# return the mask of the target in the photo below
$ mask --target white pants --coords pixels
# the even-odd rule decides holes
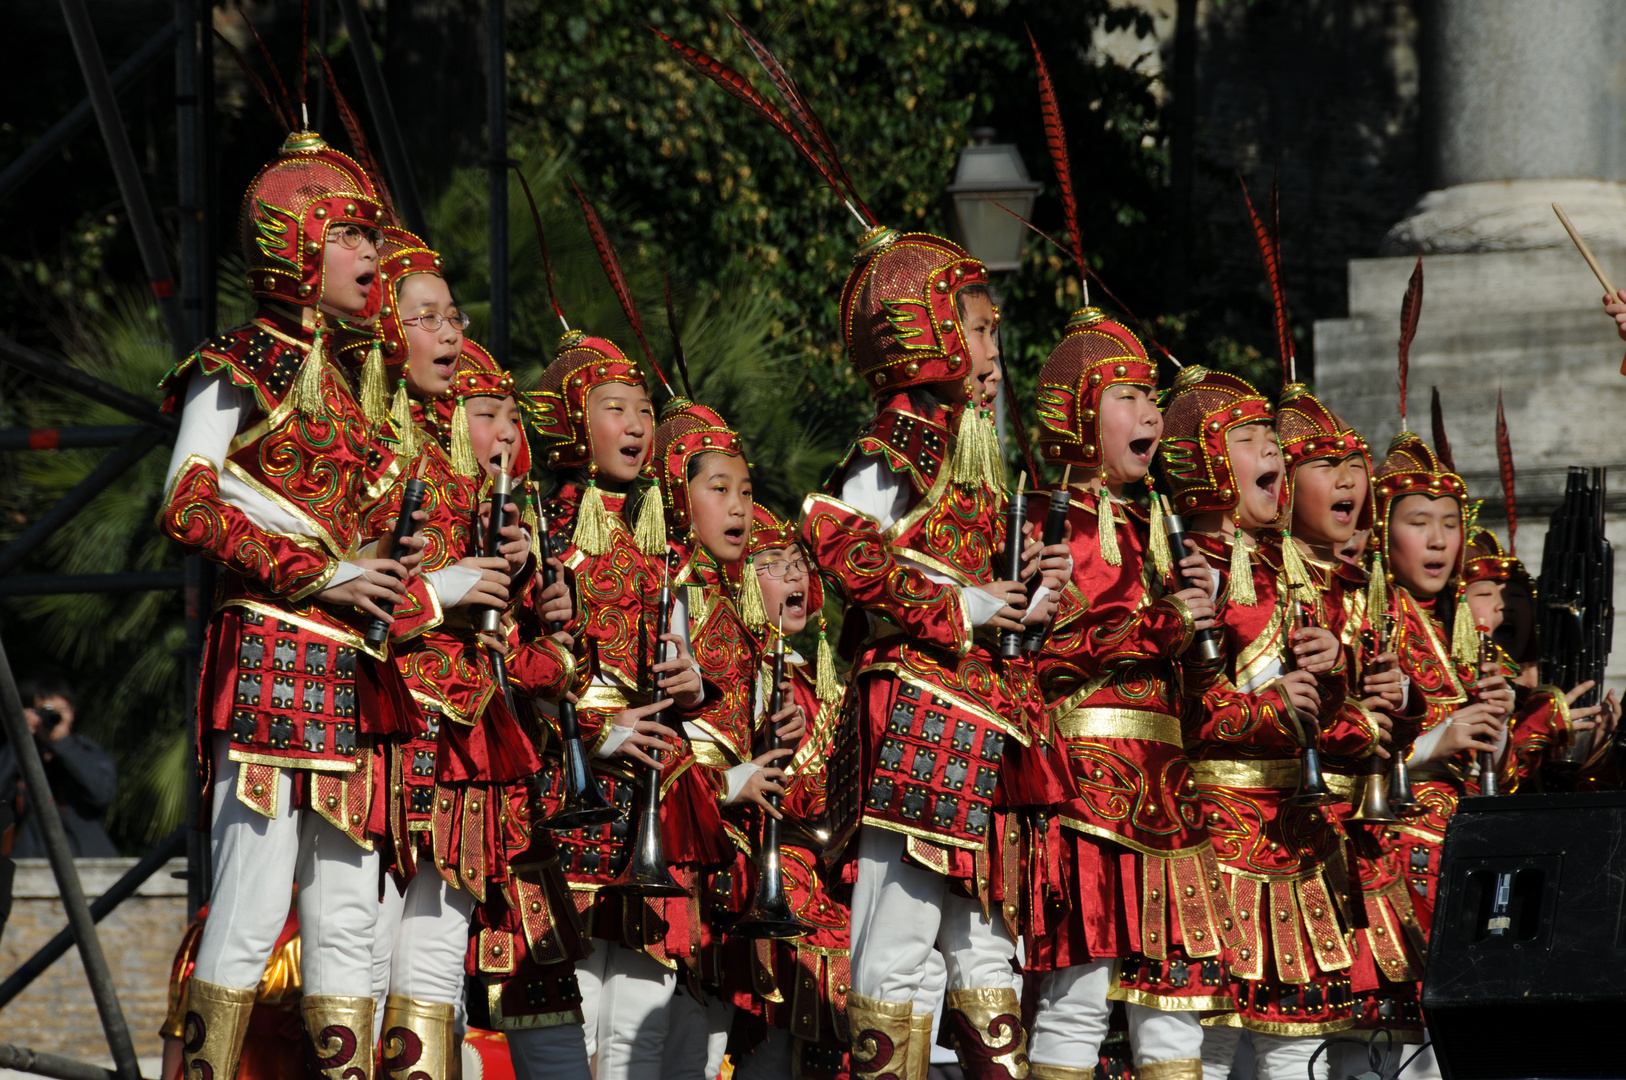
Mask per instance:
[[[1279,1036],[1250,1031],[1256,1065],[1254,1074],[1257,1080],[1304,1080],[1311,1075],[1308,1071],[1310,1060],[1327,1038],[1323,1036]],[[1204,1080],[1226,1080],[1231,1074],[1237,1048],[1243,1034],[1242,1029],[1231,1027],[1206,1027],[1202,1051]],[[1328,1080],[1330,1067],[1329,1052],[1324,1050],[1316,1059],[1313,1076],[1318,1080]],[[1364,1055],[1355,1073],[1366,1071]],[[1407,1070],[1407,1080],[1413,1080],[1412,1071]],[[1339,1072],[1336,1076],[1352,1075]]]
[[[658,1080],[662,1074],[664,1048],[668,1032],[669,1008],[676,983],[676,974],[643,954],[602,939],[593,939],[594,952],[576,964],[576,973],[582,997],[584,1054],[587,1059],[596,1058],[596,1080]],[[553,1045],[560,1037],[551,1029],[507,1032],[510,1045],[527,1047],[524,1053],[531,1056],[530,1044]],[[540,1050],[528,1060],[551,1062]]]
[[[1372,1038],[1379,1044],[1382,1075],[1390,1075],[1416,1053],[1416,1060],[1405,1066],[1402,1080],[1439,1080],[1443,1076],[1432,1046],[1419,1052],[1418,1044],[1394,1043],[1385,1055],[1381,1051],[1386,1041],[1383,1036],[1374,1034]],[[1338,1078],[1353,1076],[1372,1071],[1367,1048],[1343,1044],[1331,1048],[1328,1052],[1332,1058],[1332,1076]],[[1341,1038],[1365,1038],[1369,1033],[1351,1031],[1342,1033]]]
[[[1114,982],[1115,964],[1111,961],[1098,961],[1087,964],[1072,966],[1047,973],[1041,983],[1037,1011],[1029,1037],[1029,1059],[1037,1064],[1077,1067],[1079,1062],[1097,1062],[1101,1046],[1108,1033],[1112,1007],[1107,995]]]
[[[277,815],[271,819],[243,805],[236,797],[238,765],[228,759],[229,736],[217,732],[213,739],[214,781],[211,835],[214,883],[209,912],[199,945],[195,977],[230,989],[256,988],[287,917],[293,886],[297,881],[302,960],[301,975],[304,995],[370,996],[372,992],[372,943],[378,912],[378,853],[364,850],[320,816],[291,810],[292,777],[285,772],[278,778]]]
[[[765,1041],[754,1048],[752,1052],[737,1062],[733,1075],[734,1080],[790,1080],[794,1064],[792,1058],[794,1040],[790,1031],[782,1028],[770,1027]]]
[[[1194,1060],[1202,1057],[1205,1029],[1201,1025],[1197,1011],[1167,1011],[1134,1003],[1126,1003],[1128,1033],[1134,1065],[1138,1068],[1151,1063],[1181,1060]]]
[[[669,1028],[665,1047],[662,1080],[716,1080],[721,1069],[734,1013],[733,1005],[710,996],[704,1006],[685,990],[679,989],[669,1002]]]
[[[568,1024],[546,1028],[507,1032],[508,1047],[517,1080],[592,1080],[583,1029],[581,1025]]]
[[[387,995],[395,994],[419,1000],[461,1005],[463,994],[463,965],[475,899],[464,890],[452,887],[425,860],[403,894],[390,882],[386,883],[375,934],[372,961],[372,993],[378,1003],[378,1023],[382,1024],[382,1013]]]
[[[859,994],[888,1003],[912,1002],[917,1013],[923,1014],[934,1005],[923,992],[925,971],[934,945],[943,954],[948,989],[1019,987],[1012,963],[1017,950],[1002,921],[985,919],[980,903],[951,893],[946,877],[903,860],[904,836],[865,824],[859,834],[858,866],[851,913],[852,988]]]

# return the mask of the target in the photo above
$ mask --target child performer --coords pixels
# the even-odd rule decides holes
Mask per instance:
[[[734,1015],[724,992],[734,982],[726,969],[722,921],[748,908],[749,856],[768,794],[782,794],[783,767],[806,730],[802,712],[792,700],[775,717],[762,716],[760,725],[775,724],[784,747],[755,755],[759,710],[757,637],[766,627],[766,614],[758,581],[745,556],[753,518],[751,477],[740,437],[712,409],[680,399],[667,405],[654,447],[676,552],[674,628],[687,639],[708,689],[707,702],[681,716],[691,758],[675,763],[663,813],[683,824],[668,834],[667,858],[680,878],[697,882],[685,922],[675,922],[667,936],[667,955],[682,961],[683,986],[673,1001],[665,1070],[667,1076],[715,1075],[721,1065]]]
[[[413,476],[427,484],[425,575],[408,595],[422,602],[399,614],[391,633],[397,664],[426,716],[423,730],[403,742],[391,763],[391,819],[398,887],[386,889],[378,937],[387,996],[383,1013],[383,1070],[387,1077],[419,1075],[438,1080],[460,1059],[452,1020],[461,997],[471,912],[508,876],[500,823],[504,787],[534,775],[541,763],[496,683],[492,646],[476,637],[479,611],[508,608],[510,578],[527,566],[530,546],[516,522],[496,558],[481,558],[477,535],[483,491],[500,468],[524,476],[529,464],[510,377],[461,332],[466,323],[438,270],[439,258],[412,235],[387,229],[383,263],[387,302],[383,338],[403,343],[408,360],[397,399],[397,466],[368,516],[375,531],[388,531],[399,512],[404,483]],[[573,670],[573,658],[549,638],[507,661],[511,681],[537,696],[558,697]],[[560,583],[550,598],[570,612],[567,590]],[[523,655],[528,672],[514,670]]]
[[[703,702],[702,682],[679,639],[680,656],[655,664],[655,607],[667,570],[664,520],[658,488],[646,483],[656,425],[646,365],[631,361],[612,341],[569,330],[535,391],[524,395],[522,403],[556,485],[541,503],[540,524],[575,588],[576,611],[565,627],[580,645],[577,678],[584,687],[574,708],[598,786],[624,816],[616,822],[557,833],[562,868],[593,941],[593,951],[577,967],[587,1057],[596,1059],[600,1080],[659,1073],[676,968],[665,952],[666,911],[685,900],[600,895],[619,876],[630,858],[641,808],[642,774],[679,736],[669,711]],[[534,1077],[553,1067],[552,1035],[520,1019],[504,1025],[520,1075]],[[505,1014],[522,1014],[525,1000],[512,948],[500,957],[481,949],[474,958]],[[533,830],[543,829],[566,795],[556,727],[544,752],[544,795],[532,812]]]
[[[361,168],[310,132],[298,132],[254,179],[244,199],[241,231],[250,289],[262,302],[252,322],[207,342],[165,379],[166,410],[183,410],[160,527],[183,545],[224,565],[200,681],[202,753],[211,770],[214,889],[188,993],[185,1071],[233,1075],[258,984],[287,917],[287,899],[296,880],[303,940],[301,1008],[321,1077],[371,1067],[373,1036],[371,945],[379,908],[377,840],[387,833],[379,741],[407,733],[418,713],[386,651],[366,645],[363,631],[379,600],[397,600],[418,554],[402,562],[378,556],[359,519],[364,485],[391,463],[371,439],[388,406],[381,352],[370,348],[362,372],[336,367],[327,348],[334,320],[370,321],[379,309],[376,227],[384,212]]]
[[[786,675],[789,688],[784,699],[806,717],[806,733],[784,770],[783,828],[780,849],[782,879],[790,910],[811,932],[800,938],[767,942],[730,938],[725,971],[736,976],[735,1003],[757,1020],[747,1026],[755,1049],[734,1058],[740,1080],[778,1080],[793,1076],[816,1080],[841,1080],[847,1071],[846,989],[850,979],[848,909],[829,893],[820,857],[828,830],[826,795],[828,753],[833,743],[843,691],[823,632],[823,587],[796,537],[795,529],[761,505],[756,505],[748,554],[762,594],[767,621],[755,635],[763,665],[758,698],[765,703],[771,690],[772,657],[780,634],[788,638],[805,630],[811,618],[819,624],[819,651],[812,665],[787,644]],[[746,881],[745,897],[753,896],[755,877]]]
[[[1183,672],[1195,632],[1214,627],[1213,580],[1201,555],[1187,552],[1179,567],[1186,580],[1176,587],[1161,510],[1136,502],[1134,488],[1146,480],[1165,425],[1153,398],[1157,369],[1134,334],[1093,307],[1074,313],[1064,337],[1042,367],[1037,388],[1040,441],[1049,463],[1069,467],[1072,570],[1039,662],[1040,680],[1057,735],[1066,746],[1078,795],[1047,817],[1029,858],[1038,865],[1059,860],[1059,872],[1033,907],[1043,917],[1027,954],[1028,969],[1043,974],[1030,1048],[1032,1074],[1042,1080],[1086,1080],[1108,1032],[1112,996],[1125,999],[1137,1074],[1157,1080],[1198,1077],[1202,1036],[1197,1011],[1229,1006],[1220,948],[1233,927],[1182,746]],[[1121,964],[1127,985],[1114,985]],[[1031,513],[1045,513],[1037,498]]]

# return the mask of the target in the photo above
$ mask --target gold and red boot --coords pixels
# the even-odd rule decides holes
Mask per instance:
[[[321,1080],[375,1080],[376,1074],[373,1040],[375,1002],[373,998],[338,995],[308,995],[301,1000],[301,1013],[311,1050],[311,1074]]]
[[[193,978],[188,983],[182,1047],[183,1075],[226,1080],[235,1075],[249,1022],[255,1003],[257,988],[236,989],[221,986]]]
[[[461,1042],[455,1031],[455,1006],[449,1003],[424,1001],[393,993],[386,998],[381,1045],[381,1080],[449,1080],[459,1074]]]
[[[912,1002],[892,1003],[869,998],[850,991],[847,998],[847,1014],[851,1043],[850,1071],[854,1080],[925,1080],[927,1066],[929,1062],[930,1016],[926,1014],[923,1032],[917,1029],[912,1016]],[[927,1045],[926,1053],[918,1053],[914,1044],[918,1039]]]

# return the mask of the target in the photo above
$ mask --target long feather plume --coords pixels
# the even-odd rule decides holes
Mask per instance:
[[[1499,387],[1495,433],[1498,464],[1508,531],[1508,555],[1514,555],[1517,523],[1514,462],[1505,414],[1501,389]]]
[[[1030,446],[1026,427],[1019,403],[1019,397],[1010,380],[1009,370],[1003,352],[997,354],[1000,367],[1002,382],[1005,388],[1004,398],[1008,414],[1008,422],[1014,433],[1021,454],[1035,490],[1043,487],[1042,474]]]
[[[239,49],[215,27],[212,31],[216,39],[222,43],[244,74],[250,85],[266,105],[274,120],[283,127],[286,133],[294,130],[293,120],[273,97],[263,79],[253,70]]]
[[[1437,386],[1431,386],[1431,428],[1436,454],[1450,472],[1457,472],[1452,451],[1445,427],[1441,397]]]
[[[297,117],[286,86],[266,44],[252,21],[243,9],[239,1],[239,14],[253,37],[264,62],[270,71],[282,101],[285,115],[289,118],[289,130],[295,130]]]
[[[579,201],[602,266],[632,330],[650,364],[655,365],[655,355],[648,343],[641,319],[636,309],[620,262],[596,209],[576,183],[573,177],[568,177]]]
[[[830,172],[844,189],[849,207],[871,226],[877,223],[874,216],[865,205],[822,123],[792,77],[775,55],[730,13],[729,18],[789,108],[791,118],[798,124],[817,150],[823,155]]]
[[[1296,364],[1281,272],[1279,254],[1273,231],[1260,216],[1251,201],[1246,182],[1239,174],[1238,178],[1241,185],[1249,217],[1260,252],[1274,307],[1274,316],[1279,352],[1283,367],[1284,383],[1296,380]],[[1272,205],[1276,199],[1273,190]]]
[[[1081,272],[1098,286],[1121,312],[1133,323],[1143,340],[1178,368],[1185,366],[1155,338],[1150,329],[1110,288],[1096,272],[1086,264],[1080,264]],[[1066,245],[1019,214],[995,200],[987,199],[988,203],[1015,218],[1031,231],[1049,243],[1064,255],[1071,256],[1071,252]]]
[[[1398,374],[1401,429],[1406,429],[1406,405],[1409,370],[1409,351],[1416,334],[1423,298],[1424,278],[1422,257],[1420,253],[1402,301],[1400,335],[1398,342]]]
[[[1047,65],[1030,28],[1029,35],[1037,65],[1041,106],[1045,135],[1062,202],[1065,227],[1071,238],[1071,248],[1067,249],[1083,272],[1085,260],[1075,192],[1066,135],[1055,87]]]
[[[378,189],[388,220],[394,224],[399,224],[400,218],[389,187],[372,151],[360,118],[340,88],[337,78],[326,56],[320,56],[326,83],[356,158]]]
[[[542,260],[548,300],[565,331],[569,332],[570,328],[557,297],[553,267],[540,214],[527,178],[516,161],[512,166],[518,177],[529,207]]]
[[[877,223],[866,207],[861,211],[849,201],[844,185],[833,169],[825,163],[820,154],[785,116],[770,102],[765,99],[743,75],[691,46],[676,40],[651,26],[651,31],[692,66],[765,119],[801,153],[841,200],[859,219],[861,224],[872,226]]]
[[[663,273],[663,283],[666,313],[669,330],[673,345],[674,361],[686,395],[691,401],[696,400],[693,389],[688,365],[675,312],[669,281]],[[667,389],[671,395],[671,389],[669,385]]]

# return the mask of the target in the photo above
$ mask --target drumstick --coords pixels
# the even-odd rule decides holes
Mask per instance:
[[[1611,301],[1623,299],[1611,283],[1588,246],[1582,238],[1563,209],[1556,203],[1551,204],[1561,223],[1582,256],[1606,292]],[[1626,376],[1626,357],[1622,357],[1621,374]]]

